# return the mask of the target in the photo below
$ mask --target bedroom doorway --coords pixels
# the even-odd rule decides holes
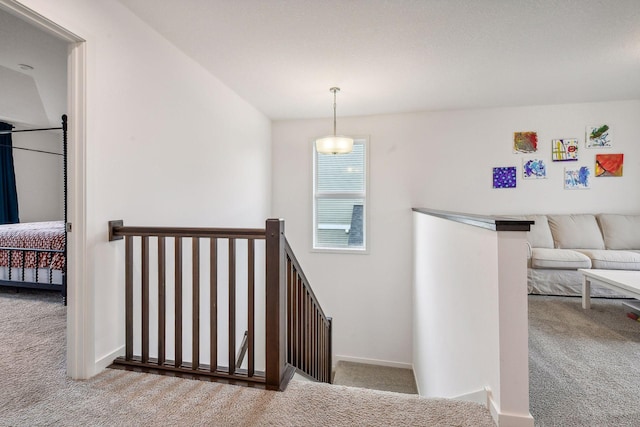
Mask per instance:
[[[67,375],[75,379],[88,378],[91,374],[88,361],[93,361],[93,332],[91,328],[90,305],[91,299],[86,287],[77,285],[85,282],[84,249],[86,245],[85,222],[85,119],[85,40],[14,0],[0,0],[0,12],[33,27],[48,36],[50,40],[65,45],[66,68],[65,72],[66,86],[64,101],[68,118],[67,189],[66,200],[67,222],[67,273],[66,277],[67,289]],[[41,93],[41,103],[51,102],[52,93]],[[18,66],[23,70],[21,65],[30,66],[31,64],[20,62]],[[4,119],[12,117],[8,114],[4,114]],[[4,76],[13,74],[5,71]]]

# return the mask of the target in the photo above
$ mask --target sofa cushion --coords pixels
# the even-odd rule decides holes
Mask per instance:
[[[554,242],[555,248],[570,249],[605,249],[604,241],[598,224],[594,215],[588,214],[567,215],[549,215],[548,220]]]
[[[578,249],[577,251],[585,255],[591,259],[592,268],[597,269],[624,270],[640,270],[640,253],[628,251],[612,250],[598,250]]]
[[[554,243],[553,239],[546,215],[527,215],[526,219],[535,221],[527,235],[527,240],[532,248],[554,248]]]
[[[640,215],[627,215],[601,214],[597,216],[604,239],[606,249],[623,250],[640,250]]]
[[[532,268],[559,269],[568,269],[591,268],[591,261],[589,257],[581,253],[572,250],[564,249],[532,248],[532,254],[530,264]]]

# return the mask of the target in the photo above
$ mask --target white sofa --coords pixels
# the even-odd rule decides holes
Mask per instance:
[[[576,270],[582,268],[628,270],[640,270],[640,215],[592,214],[562,214],[560,215],[530,215],[523,218],[535,221],[527,235],[529,247],[528,266],[528,292],[535,294],[560,295],[581,295],[582,275]],[[616,296],[614,291],[593,284],[591,292],[592,296]]]

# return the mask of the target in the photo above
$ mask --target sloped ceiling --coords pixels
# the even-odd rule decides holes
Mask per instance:
[[[282,119],[331,116],[330,86],[340,86],[342,90],[338,97],[338,115],[363,115],[430,110],[634,99],[640,99],[640,0],[233,0],[118,0],[271,119]]]
[[[53,127],[60,126],[61,115],[66,113],[67,44],[8,13],[0,9],[0,119],[21,127]],[[26,64],[32,66],[33,70],[22,70],[18,64]]]

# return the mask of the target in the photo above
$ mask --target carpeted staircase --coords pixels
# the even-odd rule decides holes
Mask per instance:
[[[417,389],[413,372],[411,369],[407,369],[342,361],[338,361],[334,373],[333,384],[377,390],[411,394],[417,394]]]

